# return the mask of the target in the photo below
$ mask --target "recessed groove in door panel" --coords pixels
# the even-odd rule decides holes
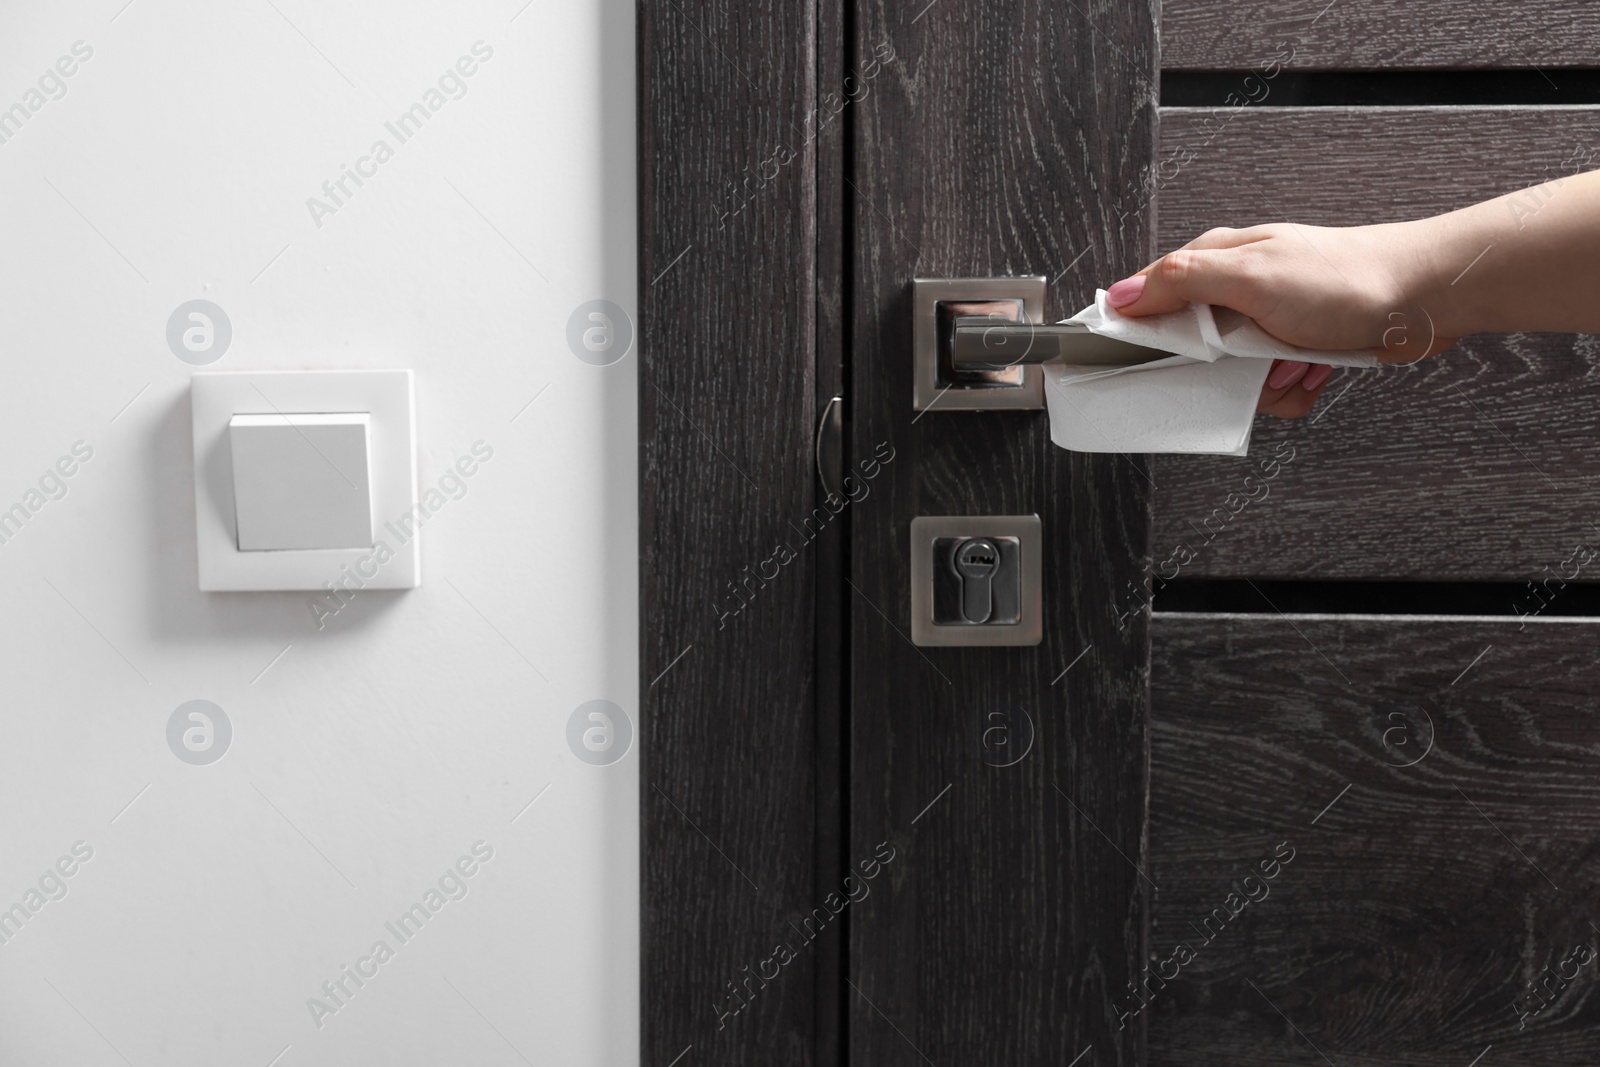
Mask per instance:
[[[1161,102],[1164,107],[1230,108],[1247,99],[1251,106],[1487,106],[1510,105],[1543,106],[1600,103],[1600,69],[1565,69],[1548,73],[1537,70],[1469,70],[1299,71],[1280,67],[1275,70],[1263,67],[1248,84],[1249,71],[1165,71],[1161,78]]]
[[[1503,617],[1520,621],[1543,618],[1600,617],[1600,583],[1563,580],[1561,573],[1577,574],[1600,559],[1598,546],[1585,564],[1583,553],[1540,575],[1541,580],[1521,582],[1382,581],[1177,578],[1171,581],[1152,579],[1150,600],[1157,613],[1307,614],[1394,616],[1440,616]]]

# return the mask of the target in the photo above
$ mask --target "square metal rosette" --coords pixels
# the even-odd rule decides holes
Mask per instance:
[[[913,406],[916,411],[1035,410],[1045,408],[1043,371],[1039,365],[1021,365],[1003,370],[957,371],[949,363],[948,331],[955,315],[993,315],[1016,322],[1043,323],[1046,280],[1042,275],[1006,278],[913,279]]]
[[[925,647],[994,646],[1032,646],[1041,643],[1043,635],[1042,598],[1042,523],[1037,515],[1005,516],[919,516],[910,524],[911,596],[911,636],[914,644]],[[942,545],[971,539],[1015,542],[1020,552],[1020,572],[1015,576],[1019,593],[1013,606],[995,620],[981,624],[940,622],[935,597],[936,567],[948,565],[948,553],[939,551]]]

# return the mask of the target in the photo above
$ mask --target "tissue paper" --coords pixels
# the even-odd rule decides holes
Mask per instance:
[[[1171,354],[1133,365],[1109,368],[1056,363],[1043,365],[1052,442],[1072,451],[1247,455],[1256,404],[1274,358],[1343,366],[1368,367],[1378,364],[1375,354],[1362,351],[1327,351],[1303,349],[1277,340],[1248,318],[1230,309],[1195,304],[1166,315],[1130,319],[1109,306],[1105,290],[1098,290],[1095,303],[1068,320],[1084,324],[1090,332]]]

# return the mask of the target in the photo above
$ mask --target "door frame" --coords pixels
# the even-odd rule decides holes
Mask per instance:
[[[839,135],[815,132],[818,33],[831,0],[692,7],[677,0],[640,0],[636,10],[637,82],[640,633],[641,1063],[817,1063],[837,1060],[837,938],[803,950],[772,975],[774,946],[819,885],[841,830],[837,796],[817,789],[819,765],[837,781],[839,730],[819,720],[819,707],[830,702],[819,646],[831,647],[837,678],[837,634],[818,644],[817,569],[836,568],[841,535],[836,527],[784,556],[776,547],[806,525],[817,501],[814,456],[819,361],[817,161]]]

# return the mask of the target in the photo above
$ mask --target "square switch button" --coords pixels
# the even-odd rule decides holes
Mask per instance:
[[[234,414],[227,425],[231,452],[238,549],[242,551],[354,549],[374,546],[372,497],[370,479],[369,414],[362,413]]]

